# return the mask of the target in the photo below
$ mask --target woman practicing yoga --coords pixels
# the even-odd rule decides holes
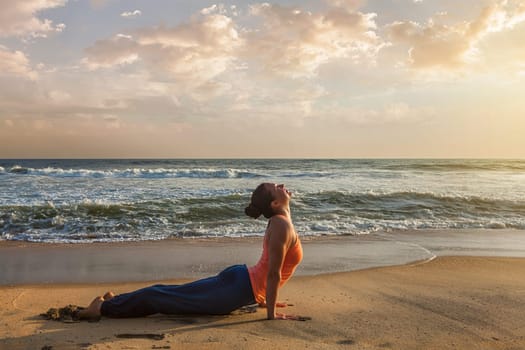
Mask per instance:
[[[269,220],[264,236],[262,256],[256,265],[248,268],[244,265],[235,265],[227,268],[215,276],[181,285],[156,285],[115,296],[111,291],[100,297],[95,298],[88,307],[77,314],[81,318],[96,318],[102,316],[117,318],[128,317],[140,317],[158,313],[165,314],[203,314],[218,315],[227,314],[243,306],[256,303],[267,308],[267,319],[277,319],[298,320],[302,317],[277,313],[275,309],[286,305],[277,302],[278,290],[292,275],[302,259],[302,249],[300,241],[292,223],[290,209],[291,192],[282,185],[263,183],[256,188],[251,197],[251,201],[245,212],[249,217],[258,218],[261,214]]]

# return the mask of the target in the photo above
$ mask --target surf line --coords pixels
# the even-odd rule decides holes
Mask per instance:
[[[415,247],[422,250],[427,254],[431,256],[430,257],[419,261],[417,261],[411,264],[408,264],[408,266],[413,266],[411,267],[417,266],[428,263],[437,258],[437,257],[438,256],[428,249],[420,245],[415,243],[410,243],[397,241],[393,241],[397,244],[400,244],[408,246]]]
[[[396,244],[403,245],[411,247],[414,247],[425,252],[429,257],[421,260],[415,260],[414,262],[406,264],[409,266],[416,266],[428,263],[437,258],[437,257],[438,256],[428,249],[416,243],[412,243],[399,241],[392,239],[385,233],[384,234],[378,233],[377,235],[384,239],[384,240],[392,242]]]

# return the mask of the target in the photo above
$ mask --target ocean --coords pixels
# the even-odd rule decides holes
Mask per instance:
[[[293,192],[292,215],[297,231],[305,236],[370,234],[377,231],[447,229],[492,229],[497,235],[497,229],[525,229],[525,160],[338,159],[334,160],[286,159],[114,159],[92,160],[10,160],[0,160],[0,240],[64,243],[112,242],[204,237],[247,237],[263,235],[266,223],[265,219],[254,220],[244,215],[244,207],[248,204],[251,192],[261,182],[283,183]]]

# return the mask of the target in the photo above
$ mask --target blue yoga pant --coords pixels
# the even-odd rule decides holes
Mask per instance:
[[[248,271],[246,265],[235,265],[227,268],[215,276],[180,285],[155,285],[116,296],[110,300],[104,301],[101,307],[102,316],[117,318],[132,317],[141,317],[158,313],[165,314],[197,314],[220,315],[227,314],[243,306],[255,303]]]

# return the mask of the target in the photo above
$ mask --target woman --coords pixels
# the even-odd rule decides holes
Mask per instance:
[[[237,265],[229,267],[216,276],[181,285],[156,285],[115,296],[110,291],[102,297],[95,298],[88,308],[79,312],[78,316],[82,318],[115,317],[140,317],[158,313],[167,314],[227,314],[243,306],[256,303],[267,308],[267,319],[278,319],[301,320],[305,318],[275,312],[276,308],[286,306],[277,302],[279,288],[291,277],[302,258],[302,247],[291,220],[290,207],[291,192],[282,185],[263,183],[252,193],[250,205],[244,209],[247,215],[256,219],[261,215],[269,219],[264,238],[262,255],[257,264],[249,268],[244,265]]]

